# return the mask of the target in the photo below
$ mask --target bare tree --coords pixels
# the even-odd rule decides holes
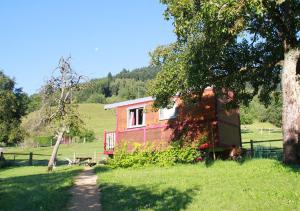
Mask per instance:
[[[83,77],[79,75],[71,69],[70,62],[71,58],[64,59],[62,56],[57,67],[54,71],[51,78],[46,83],[42,88],[43,99],[42,103],[42,107],[40,111],[40,126],[45,126],[50,125],[55,128],[56,134],[56,142],[53,148],[52,154],[48,164],[48,171],[52,171],[54,166],[60,144],[66,133],[71,129],[75,130],[80,128],[83,122],[79,117],[77,113],[77,105],[73,99],[74,92],[78,91],[80,88],[80,83]]]

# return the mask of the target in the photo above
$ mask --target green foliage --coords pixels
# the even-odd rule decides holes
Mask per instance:
[[[20,142],[24,138],[25,132],[21,129],[20,125],[21,123],[21,119],[26,113],[28,101],[28,96],[19,88],[15,88],[15,81],[11,79],[7,76],[0,70],[0,132],[0,143],[10,144]]]
[[[118,147],[115,151],[114,157],[113,159],[109,159],[108,163],[112,168],[120,167],[124,168],[133,167],[138,167],[150,165],[167,166],[173,165],[177,163],[191,163],[195,162],[195,159],[201,156],[200,152],[196,149],[188,146],[184,147],[180,147],[179,145],[174,145],[159,149],[159,148],[154,147],[150,144],[145,146],[137,145],[132,152],[128,152],[127,144],[123,144]]]
[[[252,113],[250,113],[249,109],[250,111],[249,107],[243,106],[241,106],[240,109],[240,118],[241,124],[245,125],[246,124],[253,124],[254,120],[254,117]]]
[[[50,146],[54,145],[56,140],[55,141],[53,136],[36,136],[38,137],[33,137],[34,142],[38,144],[38,146],[39,146],[43,147]]]
[[[81,132],[83,133],[80,134],[82,138],[86,138],[86,141],[89,142],[96,140],[95,139],[95,133],[91,130],[87,130],[87,129]]]
[[[271,104],[266,108],[264,113],[261,113],[261,118],[260,120],[264,122],[269,122],[273,124],[278,127],[281,127],[282,125],[282,106],[283,108],[282,99],[282,95],[279,93],[274,93],[272,97]]]
[[[118,101],[133,99],[146,96],[146,88],[149,80],[153,79],[159,71],[161,69],[158,67],[145,67],[141,68],[138,68],[131,71],[124,69],[119,73],[113,76],[110,72],[107,77],[98,79],[94,79],[81,85],[84,87],[75,95],[77,102],[81,103],[85,102],[94,103],[112,103]]]
[[[278,127],[282,127],[282,94],[279,92],[273,92],[270,99],[270,104],[266,107],[261,103],[257,97],[254,97],[252,101],[250,102],[248,106],[244,106],[244,105],[240,106],[240,114],[241,124],[251,124],[256,120],[257,120],[261,122],[268,122],[273,124]]]
[[[234,91],[236,101],[231,103],[238,104],[243,103],[247,105],[255,95],[259,94],[259,100],[266,104],[270,103],[270,93],[276,89],[280,81],[280,75],[282,67],[280,62],[284,59],[284,49],[294,48],[298,46],[297,32],[299,31],[299,21],[296,17],[299,13],[299,1],[259,1],[255,0],[239,1],[215,0],[211,1],[161,0],[162,3],[166,5],[165,18],[173,22],[175,32],[178,38],[176,42],[164,47],[159,46],[152,55],[152,63],[161,65],[162,70],[158,74],[149,91],[151,95],[156,97],[156,106],[166,106],[171,97],[178,93],[182,96],[187,96],[191,93],[200,93],[208,86],[213,86],[219,95],[224,87]]]
[[[28,110],[28,112],[32,112],[40,109],[41,107],[41,95],[37,93],[38,94],[34,94],[29,97]]]
[[[102,104],[106,103],[106,99],[104,95],[102,94],[98,94],[94,93],[92,94],[91,94],[87,100],[86,101],[86,102],[91,103],[102,103]]]
[[[131,71],[124,69],[120,72],[121,73],[116,74],[115,78],[117,78],[124,79],[124,78],[137,80],[138,81],[146,81],[150,79],[153,79],[160,70],[160,68],[158,67],[141,67],[143,68],[138,68]]]

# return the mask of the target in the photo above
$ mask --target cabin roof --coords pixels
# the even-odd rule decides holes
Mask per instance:
[[[132,100],[124,101],[111,104],[108,104],[104,106],[104,110],[111,109],[118,107],[134,104],[146,102],[151,101],[152,101],[156,98],[154,98],[150,96],[148,97],[140,98]]]
[[[123,106],[135,104],[142,103],[150,101],[154,101],[156,99],[153,97],[149,96],[147,97],[141,98],[125,101],[105,105],[104,108],[105,110],[110,109],[111,109]],[[212,87],[209,87],[209,86],[205,88],[205,91],[212,90]],[[176,96],[180,95],[178,94],[180,93],[176,93]]]

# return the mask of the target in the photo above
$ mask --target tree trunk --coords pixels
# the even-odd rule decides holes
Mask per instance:
[[[48,163],[48,172],[52,171],[53,169],[54,164],[57,156],[57,151],[58,153],[59,146],[63,138],[65,131],[65,129],[62,129],[59,133],[57,137],[57,140],[54,146],[51,157]]]
[[[282,78],[283,107],[282,121],[283,123],[283,146],[284,150],[283,161],[288,164],[300,164],[300,149],[299,136],[300,128],[299,124],[300,116],[300,83],[297,79],[298,75],[297,74],[297,66],[300,54],[300,49],[291,49],[284,54],[284,58]]]

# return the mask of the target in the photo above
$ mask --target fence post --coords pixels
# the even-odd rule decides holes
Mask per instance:
[[[251,156],[252,159],[254,156],[254,151],[253,140],[250,140]]]
[[[33,153],[31,151],[29,154],[29,164],[31,167],[33,158]]]
[[[3,160],[4,156],[4,154],[1,150],[0,155],[0,160]]]

